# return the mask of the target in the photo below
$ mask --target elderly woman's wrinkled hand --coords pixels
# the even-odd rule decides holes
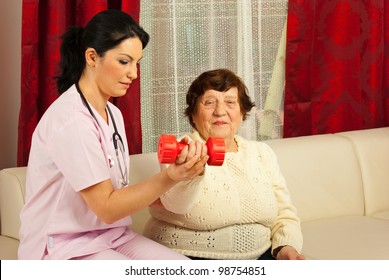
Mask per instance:
[[[191,141],[186,137],[179,142],[187,145],[182,149],[175,162],[178,165],[183,164],[188,162],[192,162],[187,167],[191,167],[193,164],[192,158],[196,157],[197,161],[200,161],[203,157],[207,156],[207,146],[203,143],[199,141]]]
[[[305,256],[299,253],[291,246],[284,246],[278,253],[276,257],[277,260],[305,260]]]
[[[191,180],[198,176],[203,174],[205,170],[205,166],[209,158],[207,154],[207,148],[205,144],[199,141],[191,141],[190,143],[188,138],[184,138],[181,142],[187,144],[181,151],[177,158],[176,162],[168,167],[167,172],[168,176],[173,180],[178,182],[179,181]]]

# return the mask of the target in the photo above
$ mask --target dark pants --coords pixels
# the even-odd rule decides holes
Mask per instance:
[[[273,256],[271,254],[271,248],[270,248],[265,252],[259,257],[258,256],[258,260],[275,260]],[[210,260],[212,259],[201,258],[189,256],[186,256],[189,258],[193,260]]]

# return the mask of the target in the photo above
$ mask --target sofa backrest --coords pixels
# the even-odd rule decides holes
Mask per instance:
[[[364,215],[364,204],[362,178],[359,167],[358,159],[350,142],[343,137],[330,134],[324,135],[307,136],[270,140],[265,142],[270,145],[277,155],[281,170],[284,175],[291,194],[292,200],[298,211],[299,217],[304,221],[350,215]]]
[[[297,208],[300,218],[304,221],[350,215],[369,215],[389,217],[389,213],[381,213],[389,207],[389,127],[381,129],[355,131],[342,133],[269,140],[265,142],[272,147],[278,158],[281,169],[286,179],[293,201]],[[17,239],[20,225],[19,215],[24,203],[26,167],[19,167],[0,170],[0,206],[1,234]],[[130,185],[148,178],[159,172],[160,168],[157,157],[157,153],[130,155],[130,169],[129,173]],[[150,215],[147,208],[133,214],[133,228],[141,233]],[[364,204],[364,195],[366,202],[366,210]]]
[[[374,129],[344,132],[337,134],[350,140],[355,150],[356,154],[359,159],[364,189],[365,205],[365,214],[378,217],[389,218],[389,143],[389,127],[387,127]]]
[[[129,186],[130,185],[146,180],[160,171],[160,165],[158,161],[158,157],[156,152],[151,152],[153,153],[135,154],[130,156]],[[138,232],[142,234],[144,227],[150,216],[148,208],[145,208],[133,214],[132,215],[132,228]]]

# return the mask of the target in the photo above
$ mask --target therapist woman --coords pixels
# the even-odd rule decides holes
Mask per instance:
[[[130,228],[131,214],[152,204],[164,193],[181,181],[191,179],[202,173],[208,158],[206,147],[199,142],[192,142],[182,151],[174,164],[145,181],[129,187],[127,142],[122,115],[118,108],[108,101],[112,97],[120,97],[125,95],[133,80],[137,78],[137,67],[142,57],[142,52],[149,40],[149,35],[127,14],[118,10],[106,10],[95,15],[85,27],[72,27],[62,36],[61,55],[61,72],[57,78],[57,85],[60,96],[48,109],[42,117],[33,134],[27,172],[25,205],[21,212],[19,259],[186,259],[185,257],[163,246],[140,235]]]

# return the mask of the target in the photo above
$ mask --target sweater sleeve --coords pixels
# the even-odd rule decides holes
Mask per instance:
[[[178,183],[160,198],[163,205],[167,210],[176,214],[184,214],[189,213],[198,199],[200,190],[199,185],[204,176],[199,176],[195,178],[196,179],[180,182]],[[178,142],[185,137],[189,137],[189,141],[200,140],[205,142],[200,136],[197,131],[193,133],[188,133],[178,138]],[[168,163],[160,166],[162,170],[168,167]]]
[[[297,214],[297,210],[293,204],[291,198],[290,193],[287,187],[285,179],[281,171],[275,154],[271,148],[267,144],[268,150],[269,161],[273,165],[270,169],[274,171],[272,175],[273,181],[273,189],[278,205],[278,215],[271,229],[272,248],[274,249],[280,246],[287,245],[294,247],[299,252],[301,252],[303,240],[301,229],[300,220]]]

